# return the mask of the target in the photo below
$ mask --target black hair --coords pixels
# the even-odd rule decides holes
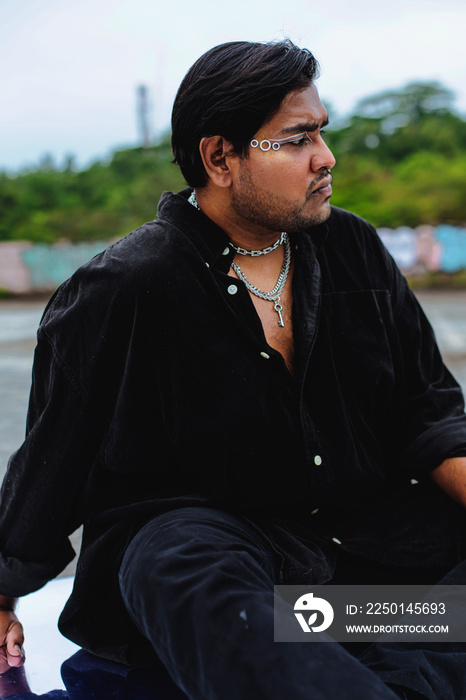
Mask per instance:
[[[309,86],[318,77],[318,63],[310,51],[298,47],[288,40],[268,43],[230,42],[214,47],[198,59],[183,79],[176,96],[172,114],[172,145],[174,160],[179,166],[188,184],[193,187],[202,187],[207,183],[207,177],[199,151],[199,143],[203,137],[221,135],[232,144],[235,153],[243,157],[247,152],[249,142],[262,125],[278,111],[283,100],[289,92]]]

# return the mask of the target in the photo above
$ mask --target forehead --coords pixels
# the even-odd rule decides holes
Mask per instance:
[[[320,124],[327,119],[327,112],[319,97],[317,89],[313,84],[303,89],[290,92],[284,99],[275,115],[267,122],[263,126],[260,131],[265,129],[269,132],[271,129],[275,132],[279,132],[284,129],[288,130],[295,125],[312,124]]]

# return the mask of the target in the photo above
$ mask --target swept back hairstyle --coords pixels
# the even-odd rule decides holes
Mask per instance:
[[[202,187],[207,183],[207,177],[199,150],[199,143],[203,137],[220,135],[232,144],[235,153],[243,157],[247,153],[249,142],[262,125],[278,111],[283,100],[289,92],[307,87],[318,77],[318,63],[310,51],[298,47],[288,40],[270,43],[230,42],[214,47],[198,59],[183,79],[176,96],[172,114],[172,145],[174,160],[179,166],[188,184],[193,187]]]

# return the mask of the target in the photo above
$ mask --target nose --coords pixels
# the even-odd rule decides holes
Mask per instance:
[[[318,149],[314,153],[311,159],[311,170],[314,172],[319,172],[320,170],[325,168],[329,170],[335,166],[336,162],[332,152],[327,145],[319,135],[319,142]]]

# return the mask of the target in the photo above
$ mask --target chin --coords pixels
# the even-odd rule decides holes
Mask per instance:
[[[329,217],[331,213],[331,207],[329,202],[324,203],[317,211],[315,210],[307,214],[303,212],[297,215],[291,220],[289,222],[288,228],[284,228],[290,233],[297,233],[302,230],[324,223]]]
[[[320,223],[322,223],[326,221],[330,216],[331,212],[331,208],[330,201],[327,201],[325,205],[321,214],[321,219]]]
[[[326,200],[321,206],[318,211],[314,212],[314,214],[310,217],[314,219],[314,225],[322,223],[326,221],[329,217],[331,213],[331,208],[330,201]]]

